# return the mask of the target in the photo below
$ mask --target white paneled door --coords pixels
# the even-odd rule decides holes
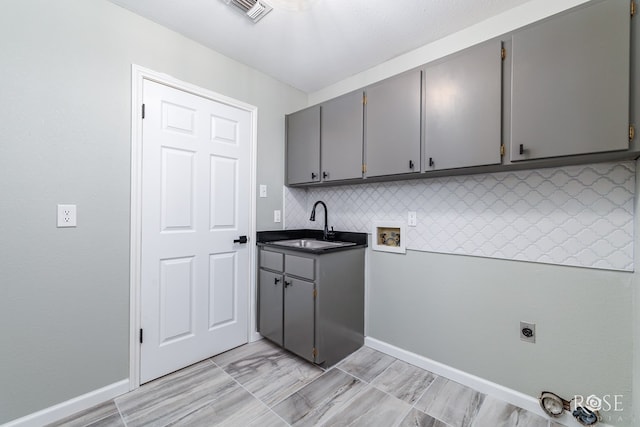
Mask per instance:
[[[250,112],[144,79],[143,92],[145,115],[143,120],[142,177],[142,223],[141,322],[143,338],[140,351],[140,383],[145,382],[240,345],[248,341],[249,248],[246,243],[237,242],[250,230],[250,160],[251,116]]]

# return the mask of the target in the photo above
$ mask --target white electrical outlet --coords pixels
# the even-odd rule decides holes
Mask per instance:
[[[280,223],[281,221],[281,211],[279,210],[274,210],[274,222],[276,223]]]
[[[66,204],[58,204],[57,207],[57,227],[76,227],[77,223],[77,212],[76,205]]]
[[[260,185],[259,188],[259,197],[262,198],[266,198],[267,196],[267,185]]]
[[[415,227],[417,224],[417,213],[414,211],[409,211],[408,214],[407,221],[407,225],[413,227]]]

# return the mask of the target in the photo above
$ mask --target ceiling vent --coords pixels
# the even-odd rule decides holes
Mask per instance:
[[[254,23],[258,22],[261,19],[269,13],[273,9],[270,5],[261,0],[222,0],[226,3],[234,6],[238,9]]]

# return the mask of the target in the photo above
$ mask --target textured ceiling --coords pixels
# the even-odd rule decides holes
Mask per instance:
[[[313,92],[421,46],[441,38],[531,0],[314,0],[306,10],[293,11],[278,5],[279,1],[271,2],[275,9],[255,25],[234,8],[219,0],[110,0],[110,1],[182,34],[216,51],[252,67],[305,92]]]

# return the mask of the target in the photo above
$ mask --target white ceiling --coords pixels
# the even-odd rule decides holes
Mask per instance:
[[[316,91],[407,52],[494,16],[531,0],[314,0],[306,10],[293,11],[277,6],[278,0],[269,3],[275,8],[255,25],[233,7],[219,0],[109,0],[136,13],[182,34],[216,51],[261,71],[307,93]]]

